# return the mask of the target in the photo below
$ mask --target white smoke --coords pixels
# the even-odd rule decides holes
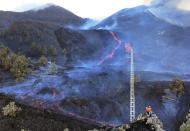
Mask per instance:
[[[190,0],[181,0],[177,6],[179,9],[186,10],[190,11]]]
[[[51,3],[48,4],[37,6],[31,10],[36,11],[42,10],[49,7],[55,5]]]
[[[85,30],[87,30],[91,28],[92,27],[96,26],[100,21],[92,20],[94,19],[91,19],[87,20],[87,22],[83,25],[80,27],[80,29]]]
[[[156,7],[162,7],[165,6],[163,7],[177,8],[178,9],[190,11],[190,0],[145,0],[145,2],[149,2],[151,6]]]
[[[149,9],[154,15],[171,23],[176,25],[183,26],[190,26],[190,0],[152,0],[150,3],[150,9]]]

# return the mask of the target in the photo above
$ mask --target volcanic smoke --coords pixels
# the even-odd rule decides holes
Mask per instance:
[[[108,59],[113,57],[115,55],[115,51],[119,48],[122,43],[121,40],[118,39],[114,33],[110,31],[110,32],[113,37],[118,43],[118,44],[113,50],[111,53],[112,54],[107,55],[105,58],[100,61],[99,61],[97,65],[102,65],[100,64],[104,63],[104,61]]]
[[[121,46],[122,42],[122,41],[118,39],[114,33],[110,31],[111,34],[116,41],[117,41],[118,45],[112,50],[111,54],[107,55],[104,59],[100,60],[97,65],[101,65],[103,63],[105,63],[103,62],[110,58],[112,58],[115,54],[116,50]],[[125,46],[127,52],[131,52],[130,51],[132,48],[130,44],[131,43],[126,43]]]

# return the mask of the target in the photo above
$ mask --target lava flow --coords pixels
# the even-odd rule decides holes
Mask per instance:
[[[93,119],[91,119],[87,117],[80,116],[75,114],[74,113],[65,111],[60,105],[60,102],[55,102],[56,104],[55,108],[51,107],[53,108],[47,107],[43,104],[45,103],[39,100],[36,100],[34,105],[32,106],[35,108],[48,108],[53,110],[57,110],[68,116],[73,117],[77,119],[78,119],[90,122],[96,124],[102,125],[108,127],[115,127],[116,125],[109,123],[97,121]]]
[[[115,125],[110,123],[102,122],[86,117],[80,116],[71,112],[69,112],[63,109],[62,106],[61,106],[59,101],[56,101],[57,96],[58,97],[65,98],[64,94],[60,95],[58,95],[54,90],[52,93],[53,100],[54,99],[56,100],[52,103],[53,102],[49,102],[51,103],[45,102],[39,98],[36,99],[32,104],[33,107],[36,108],[50,109],[54,111],[58,111],[63,114],[74,118],[77,119],[78,119],[89,122],[90,123],[98,124],[99,125],[109,127],[113,127],[117,125]]]
[[[110,32],[115,40],[119,43],[118,44],[113,50],[111,53],[112,54],[107,55],[105,58],[100,61],[99,61],[97,65],[100,65],[106,60],[113,57],[115,53],[115,51],[119,48],[122,43],[121,40],[118,39],[114,33],[110,31]]]
[[[118,39],[114,33],[110,31],[110,32],[113,37],[118,43],[118,45],[112,50],[111,54],[107,55],[104,59],[100,60],[97,65],[102,65],[100,64],[104,63],[104,61],[108,59],[113,57],[114,56],[116,51],[120,46],[122,43],[122,41]],[[131,43],[127,43],[125,44],[126,52],[130,52],[132,48],[130,44]],[[141,61],[144,61],[144,59],[140,57],[137,53],[134,53],[137,58]]]

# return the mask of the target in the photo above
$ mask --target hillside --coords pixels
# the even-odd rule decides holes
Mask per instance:
[[[18,21],[29,21],[27,20],[34,21],[38,21],[46,23],[58,24],[64,26],[69,25],[78,26],[82,25],[85,21],[84,19],[61,7],[55,5],[51,5],[46,8],[39,10],[31,10],[24,12],[16,12],[4,11],[0,11],[0,17],[1,21],[0,23],[0,27],[7,27],[11,24]]]
[[[119,125],[129,123],[130,87],[130,52],[126,50],[125,45],[130,44],[134,49],[135,85],[136,115],[145,111],[145,107],[150,105],[153,111],[160,119],[164,125],[164,129],[171,131],[177,131],[185,119],[185,115],[189,109],[190,79],[189,57],[190,49],[190,27],[183,27],[172,24],[156,16],[145,6],[141,6],[129,9],[124,9],[103,20],[97,25],[89,29],[83,29],[79,28],[87,19],[81,18],[62,8],[54,5],[37,11],[33,10],[19,13],[0,11],[0,18],[0,94],[1,99],[0,104],[1,108],[10,101],[16,101],[18,105],[22,107],[23,111],[20,116],[14,119],[10,119],[3,117],[0,125],[5,125],[5,129],[14,127],[18,131],[23,127],[32,131],[39,127],[39,131],[43,130],[43,126],[38,127],[40,122],[44,125],[44,130],[62,130],[68,127],[72,130],[89,130],[93,128],[101,129],[103,125],[108,128],[114,124]],[[170,90],[171,80],[177,76],[184,81],[184,94],[176,94]],[[131,130],[136,129],[139,127],[148,131],[152,125],[145,125],[147,119],[135,123],[131,123]],[[22,122],[26,117],[35,121],[35,118],[40,121],[32,125],[29,121]],[[42,57],[45,64],[40,63]],[[118,126],[115,130],[120,130]]]
[[[190,53],[188,49],[190,46],[189,42],[190,40],[190,32],[189,27],[183,27],[171,24],[164,20],[157,17],[149,11],[149,8],[145,6],[141,6],[129,9],[124,9],[120,11],[105,19],[92,29],[102,29],[113,30],[114,32],[118,32],[120,39],[125,42],[130,42],[137,53],[144,59],[144,63],[139,64],[139,70],[149,70],[161,72],[163,71],[180,72],[190,72],[190,71],[187,65],[190,64],[189,61],[185,61],[188,59],[186,55]],[[118,62],[116,57],[115,60],[118,64],[119,60]],[[123,53],[118,56],[124,55]],[[146,65],[146,67],[142,66]],[[183,68],[180,67],[183,66]]]
[[[40,10],[33,10],[17,13],[19,12],[12,12],[0,11],[0,20],[1,18],[0,27],[0,41],[5,44],[5,45],[16,53],[20,52],[30,57],[38,57],[42,55],[55,56],[61,54],[62,54],[62,50],[60,47],[55,34],[54,32],[61,27],[66,26],[78,26],[82,25],[85,21],[83,18],[79,17],[67,10],[61,7],[53,5],[52,5],[48,7]]]

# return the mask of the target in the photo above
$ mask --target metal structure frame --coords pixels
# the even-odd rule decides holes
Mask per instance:
[[[131,48],[131,65],[130,80],[130,122],[132,122],[135,118],[135,101],[134,86],[134,68],[133,53],[133,48]]]

